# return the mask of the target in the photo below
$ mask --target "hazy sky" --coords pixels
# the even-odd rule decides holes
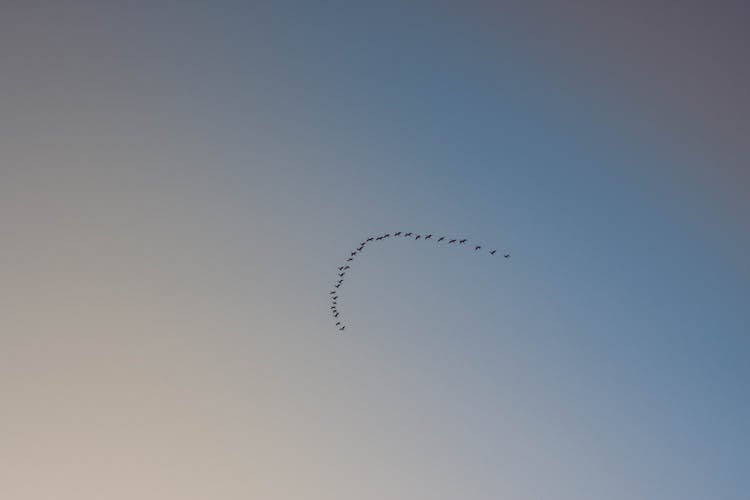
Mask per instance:
[[[3,2],[0,34],[0,497],[17,500],[224,499],[230,500],[449,499],[741,500],[750,488],[750,264],[750,92],[750,9],[745,2],[601,2],[286,2]],[[398,230],[462,236],[512,252],[510,261],[415,242],[391,241],[368,251],[348,277],[339,302],[349,327],[339,336],[330,319],[327,294],[341,261],[368,234]]]

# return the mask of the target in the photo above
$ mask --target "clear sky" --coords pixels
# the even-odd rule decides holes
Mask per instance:
[[[0,29],[0,497],[16,500],[234,499],[283,500],[597,499],[741,500],[750,488],[750,230],[750,66],[748,59],[750,9],[740,1],[631,3],[593,0],[516,2],[275,2],[4,2]],[[513,253],[510,260],[412,241],[389,241],[361,256],[342,289],[339,304],[348,327],[339,335],[328,313],[328,292],[339,264],[366,235],[397,230],[461,236]]]

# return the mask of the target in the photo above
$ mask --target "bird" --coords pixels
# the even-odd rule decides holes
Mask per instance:
[[[476,245],[474,250],[477,251],[482,248],[481,247],[480,245]]]
[[[437,241],[439,242],[445,239],[445,237],[439,237]]]
[[[496,253],[496,249],[494,249],[488,252],[492,255],[494,255]]]
[[[400,231],[395,233],[394,232],[394,236],[399,236],[403,233]]]
[[[454,243],[458,240],[454,239],[452,239],[448,241],[450,242],[448,243]]]
[[[365,240],[368,242],[373,241],[374,238],[373,237],[369,237]]]
[[[432,236],[432,234],[427,234],[429,235],[425,236],[425,239],[430,239]]]
[[[333,306],[330,306],[330,309],[335,310],[336,309],[335,306],[331,305]]]
[[[343,267],[343,271],[344,270],[350,269],[350,267],[351,266],[347,265]]]
[[[415,240],[417,240],[421,238],[421,235],[416,235]]]
[[[378,241],[382,240],[383,239],[382,236],[378,236],[380,237],[376,237],[375,240]]]
[[[339,266],[338,269],[340,271],[342,271],[344,268],[344,266]]]
[[[389,233],[387,233],[383,235],[383,238],[387,238],[391,236],[391,234]]]
[[[338,297],[338,295],[335,295],[331,298],[335,301]]]
[[[462,244],[466,243],[467,239],[462,239],[458,242],[461,244]]]
[[[346,274],[343,272],[341,273],[339,273],[338,276],[342,277]]]
[[[405,233],[404,236],[407,237],[411,236],[414,233],[410,232],[407,232],[409,233]]]
[[[334,286],[337,288],[339,288],[341,284],[342,283],[338,283],[338,284]]]
[[[505,253],[504,258],[510,258],[510,254],[506,254]]]
[[[338,317],[339,313],[337,312],[335,312],[334,315],[334,317]]]
[[[357,252],[355,251],[354,251],[349,255],[354,256],[355,256]]]
[[[346,261],[349,261],[347,262],[352,261],[353,261],[353,258],[349,257],[351,258],[347,258]]]
[[[334,291],[331,291],[329,294],[333,295],[337,292]]]
[[[342,323],[339,321],[337,321],[336,324],[338,326]]]
[[[346,325],[342,326],[338,329],[341,331],[343,331],[345,328],[345,326]]]

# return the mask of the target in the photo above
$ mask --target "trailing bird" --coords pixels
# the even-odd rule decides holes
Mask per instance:
[[[338,317],[339,315],[339,314],[337,311],[334,315],[334,317]]]
[[[457,240],[456,239],[452,239],[447,243],[455,243]]]
[[[488,252],[492,255],[494,255],[496,253],[496,249],[494,249]]]
[[[416,235],[415,240],[417,240],[421,238],[421,235]]]
[[[346,274],[343,272],[341,273],[339,273],[338,276],[342,277]]]
[[[405,233],[404,236],[407,237],[411,236],[414,233],[410,232],[407,232],[409,233]]]
[[[476,245],[474,250],[477,251],[481,249],[481,246],[480,245]]]
[[[437,241],[439,242],[445,239],[445,237],[439,237]]]
[[[510,254],[506,254],[505,253],[504,258],[510,258]]]
[[[368,242],[373,241],[374,238],[373,237],[369,237],[365,240]]]
[[[337,321],[336,324],[338,326],[342,323],[339,321]]]
[[[466,243],[467,239],[462,239],[458,242],[461,244],[462,244]]]
[[[382,240],[384,238],[381,236],[377,237],[376,236],[375,240],[378,241]]]
[[[355,251],[354,251],[349,255],[354,256],[358,253]]]
[[[333,295],[335,296],[331,298],[335,301],[338,297],[338,295]]]
[[[342,271],[344,268],[344,266],[339,266],[338,269],[340,271]]]
[[[343,271],[344,270],[350,269],[350,267],[351,266],[347,265],[343,267]]]
[[[353,258],[349,257],[351,258],[347,258],[346,261],[351,262],[349,261],[353,261]]]
[[[389,233],[387,233],[383,235],[383,238],[386,238],[391,236],[391,234]]]
[[[339,288],[341,284],[342,283],[338,283],[338,284],[334,286],[337,288]]]
[[[341,331],[343,331],[345,328],[345,326],[346,325],[342,326],[338,329]]]
[[[330,294],[332,295],[336,293],[335,291],[331,291]]]
[[[430,239],[432,236],[432,234],[430,234],[426,236],[425,235],[425,239]]]
[[[399,236],[403,233],[400,231],[395,233],[394,232],[394,236]]]

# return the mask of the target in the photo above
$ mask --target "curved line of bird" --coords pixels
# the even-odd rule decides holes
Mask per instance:
[[[343,283],[346,272],[350,269],[355,257],[361,253],[367,245],[375,241],[380,241],[390,238],[414,238],[415,241],[420,239],[433,241],[437,243],[444,242],[448,244],[465,245],[469,240],[466,238],[453,238],[442,236],[433,238],[433,234],[422,235],[409,232],[398,231],[393,233],[387,233],[377,236],[369,236],[359,244],[357,248],[351,252],[344,265],[338,267],[338,279],[334,285],[334,289],[329,292],[332,302],[330,309],[334,320],[336,320],[335,325],[340,331],[344,331],[346,327],[338,318],[340,314],[338,308],[338,290]],[[482,245],[474,244],[474,253],[483,249]],[[487,250],[488,254],[494,256],[498,249]],[[510,258],[510,254],[505,252],[502,256],[506,259]]]

